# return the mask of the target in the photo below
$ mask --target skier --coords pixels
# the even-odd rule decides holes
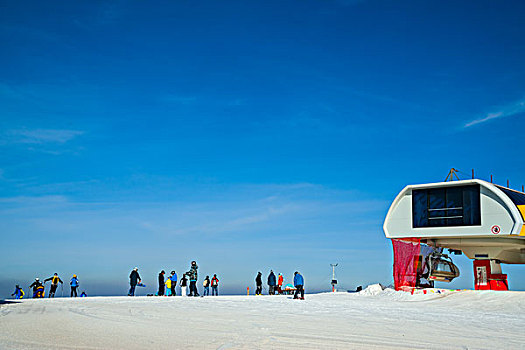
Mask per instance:
[[[196,284],[198,277],[197,271],[198,267],[196,261],[192,261],[191,264],[190,270],[185,274],[189,276],[190,282],[190,292],[189,296],[193,296],[198,297],[199,295]]]
[[[21,289],[19,285],[16,285],[15,288],[15,290],[13,294],[10,295],[15,297],[15,299],[19,299],[23,298],[24,294],[25,294],[22,289]]]
[[[210,276],[206,276],[205,280],[203,282],[204,291],[203,292],[203,296],[209,296],[209,288],[211,283],[209,277]]]
[[[218,295],[218,286],[219,280],[216,275],[215,273],[211,281],[212,292],[212,296],[216,295],[217,297]]]
[[[87,297],[87,293],[86,295],[85,291],[83,291],[80,296],[81,297]]]
[[[51,298],[55,296],[55,293],[57,289],[59,281],[62,285],[63,283],[63,282],[59,277],[57,273],[53,273],[55,274],[51,277],[44,280],[44,285],[47,281],[51,281],[51,285],[49,293],[49,298]]]
[[[269,288],[269,295],[275,295],[276,277],[274,273],[272,269],[268,277],[267,281]]]
[[[281,273],[279,273],[278,280],[278,293],[281,294],[282,294],[282,287],[284,279]]]
[[[304,300],[304,281],[303,277],[300,273],[296,271],[294,274],[294,285],[296,289],[295,296],[294,294],[294,299],[299,299],[298,295],[301,293],[301,300]]]
[[[129,296],[134,296],[135,290],[137,283],[141,283],[141,279],[139,273],[138,274],[138,269],[139,268],[135,267],[130,274],[129,279],[130,277],[130,289],[128,295]]]
[[[76,298],[78,296],[77,293],[77,289],[79,286],[79,281],[76,274],[75,273],[70,281],[71,290],[70,297],[73,297],[73,294]]]
[[[256,282],[256,290],[255,294],[258,295],[262,295],[262,273],[260,272],[258,272],[258,274],[255,280]]]
[[[29,289],[33,288],[33,298],[42,298],[43,296],[43,286],[39,279],[40,278],[35,278],[35,281],[28,287]]]
[[[188,280],[185,274],[184,273],[180,281],[181,293],[182,296],[185,297],[187,296],[187,284]]]
[[[175,271],[171,271],[171,275],[167,278],[171,281],[171,295],[174,296],[176,295],[175,286],[176,288],[177,280],[177,275]]]
[[[159,285],[159,289],[157,295],[159,296],[163,296],[165,293],[165,283],[164,276],[165,272],[163,269],[159,274],[158,279]]]

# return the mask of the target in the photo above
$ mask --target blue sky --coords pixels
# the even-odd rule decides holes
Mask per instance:
[[[406,184],[441,181],[452,166],[468,177],[473,167],[478,175],[519,189],[525,183],[522,147],[525,107],[525,42],[524,3],[517,1],[437,2],[343,1],[180,1],[154,2],[3,2],[0,14],[0,231],[0,296],[7,296],[15,283],[29,284],[34,277],[45,278],[58,271],[65,279],[76,273],[89,294],[125,294],[130,269],[138,265],[146,283],[154,286],[159,269],[186,271],[192,258],[200,262],[201,275],[218,273],[225,292],[242,294],[258,272],[281,271],[289,281],[294,270],[302,270],[310,290],[329,289],[331,262],[339,262],[339,278],[346,289],[375,282],[391,283],[392,248],[382,231],[383,219],[393,198]],[[503,265],[512,289],[525,289],[525,268]],[[466,257],[457,258],[463,274],[452,286],[472,288],[471,263]]]

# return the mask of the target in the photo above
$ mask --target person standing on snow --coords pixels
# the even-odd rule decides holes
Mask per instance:
[[[281,273],[279,273],[277,285],[278,285],[278,293],[281,294],[282,292],[282,287],[284,279]]]
[[[10,295],[15,297],[15,299],[19,299],[23,298],[24,294],[23,290],[21,289],[19,285],[16,285],[15,288],[15,290],[13,294]]]
[[[53,273],[55,274],[51,277],[44,280],[44,285],[47,281],[51,281],[51,286],[49,294],[49,298],[50,298],[54,297],[59,283],[63,284],[63,281],[59,278],[57,273]]]
[[[275,295],[276,277],[274,273],[272,269],[268,277],[267,281],[269,288],[269,295]]]
[[[158,292],[158,296],[163,296],[165,293],[165,282],[164,278],[165,272],[163,269],[159,274],[158,279],[159,287]]]
[[[300,273],[296,271],[294,274],[294,285],[296,289],[295,296],[294,294],[294,299],[299,299],[298,295],[301,293],[301,297],[300,299],[304,300],[304,281],[303,277]]]
[[[171,282],[171,295],[174,296],[176,295],[175,289],[177,282],[177,275],[175,271],[171,271],[171,273],[169,277],[168,278]]]
[[[219,280],[216,275],[215,273],[211,281],[212,292],[212,296],[216,295],[217,297],[218,295],[218,286]]]
[[[258,272],[258,274],[255,280],[256,284],[256,290],[255,295],[262,295],[262,273],[260,272]]]
[[[128,295],[129,296],[134,296],[136,285],[142,281],[138,272],[138,268],[136,266],[132,271],[129,277],[130,279],[130,289]]]
[[[183,274],[181,279],[180,282],[181,292],[181,296],[186,297],[187,295],[187,284],[188,280],[185,274]]]
[[[168,279],[167,277],[165,283],[166,291],[166,296],[171,296],[171,280],[168,275]]]
[[[198,275],[197,271],[198,267],[196,261],[192,261],[191,264],[190,270],[185,274],[188,275],[190,282],[190,292],[189,296],[193,296],[198,297],[199,295],[196,283],[197,283]]]
[[[211,283],[209,277],[210,276],[206,276],[205,280],[203,282],[204,291],[203,292],[203,296],[209,296],[209,288]]]
[[[42,291],[43,287],[41,282],[40,282],[39,278],[35,278],[35,281],[28,287],[29,289],[33,288],[33,298],[41,298],[42,296]]]
[[[73,297],[73,294],[76,298],[78,296],[77,291],[78,286],[79,288],[79,281],[76,274],[74,274],[70,282],[71,290],[70,297]]]

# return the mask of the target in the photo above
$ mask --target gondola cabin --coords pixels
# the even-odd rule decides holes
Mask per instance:
[[[459,276],[459,272],[449,257],[443,254],[443,249],[447,248],[456,253],[462,252],[474,261],[475,289],[508,289],[506,275],[502,274],[500,263],[525,264],[525,193],[520,192],[477,179],[466,180],[406,186],[396,197],[387,214],[383,227],[386,237],[392,239],[394,247],[394,277],[397,286],[417,286],[418,279],[423,276],[428,280],[449,281]],[[413,267],[398,260],[408,259],[406,251],[415,256],[423,256],[422,262]],[[419,244],[429,248],[423,253]],[[408,266],[408,271],[400,271],[404,266]]]

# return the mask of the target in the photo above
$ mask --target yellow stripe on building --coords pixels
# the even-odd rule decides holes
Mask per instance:
[[[521,214],[523,219],[525,220],[525,205],[517,205],[518,208]],[[524,224],[519,234],[521,236],[525,236],[525,226]]]

